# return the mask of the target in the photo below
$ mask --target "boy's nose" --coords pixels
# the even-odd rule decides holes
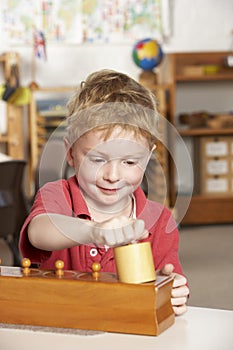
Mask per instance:
[[[120,176],[119,165],[117,161],[109,161],[104,165],[103,170],[103,174],[104,180],[106,180],[112,182],[116,182],[120,180]]]

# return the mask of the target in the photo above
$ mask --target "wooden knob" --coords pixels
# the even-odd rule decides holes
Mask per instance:
[[[56,274],[58,277],[62,277],[64,273],[63,269],[64,267],[64,261],[60,260],[58,260],[55,262]]]
[[[101,270],[101,266],[100,263],[96,262],[95,261],[92,265],[92,274],[93,278],[98,279],[100,275],[99,271]]]
[[[26,275],[30,274],[30,269],[31,263],[30,259],[26,258],[22,259],[22,260],[21,264],[23,268],[23,274]]]

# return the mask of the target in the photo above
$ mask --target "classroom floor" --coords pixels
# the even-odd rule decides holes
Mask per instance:
[[[212,308],[229,309],[233,310],[233,225],[206,225],[208,226],[180,228],[180,258],[184,272],[188,279],[190,290],[190,298],[188,304],[192,306],[208,307]]]
[[[190,296],[188,304],[191,306],[196,306],[213,308],[228,309],[233,310],[233,225],[206,225],[208,226],[186,227],[180,228],[180,258],[184,272],[188,279],[190,290]],[[12,265],[13,261],[11,253],[5,242],[0,239],[0,256],[3,265]]]

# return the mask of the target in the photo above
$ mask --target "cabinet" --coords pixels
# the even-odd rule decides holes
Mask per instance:
[[[6,111],[5,115],[6,119],[6,130],[2,131],[2,133],[0,129],[0,139],[1,151],[6,154],[15,159],[24,159],[23,129],[23,108],[6,102]],[[13,52],[5,53],[0,56],[0,62],[3,68],[4,80],[7,81],[10,75],[11,65],[19,65],[19,58],[18,54]]]
[[[186,206],[187,210],[181,222],[183,224],[233,223],[233,137],[233,114],[233,102],[232,98],[233,86],[233,68],[227,67],[226,62],[226,57],[232,56],[233,52],[196,52],[194,53],[176,53],[168,55],[167,59],[168,63],[167,68],[171,78],[175,96],[171,113],[171,121],[178,131],[182,139],[189,148],[193,169],[193,191],[178,191],[176,164],[177,158],[171,164],[172,170],[170,179],[171,183],[171,203],[173,207],[177,204],[179,213]],[[225,154],[207,154],[208,147],[214,149],[221,146],[225,149]],[[177,136],[173,134],[173,140],[178,157],[181,149],[178,148]],[[183,168],[184,177],[188,170]],[[219,118],[222,113],[225,118]],[[216,184],[219,184],[219,190],[217,190]],[[210,171],[210,164],[214,170]]]
[[[46,88],[31,88],[31,98],[29,106],[29,135],[30,141],[29,164],[29,174],[30,192],[32,196],[34,193],[34,186],[35,174],[38,164],[41,151],[44,145],[53,133],[53,137],[58,137],[63,138],[65,131],[65,126],[66,104],[70,95],[74,91],[75,87],[50,87]]]

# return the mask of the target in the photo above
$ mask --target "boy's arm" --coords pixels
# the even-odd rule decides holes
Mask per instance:
[[[82,233],[84,236],[82,240],[85,242],[85,236],[88,237],[88,231],[90,231],[91,221],[87,221],[87,222],[84,226],[83,222],[84,220],[59,214],[48,214],[44,213],[36,216],[32,219],[28,226],[28,238],[31,244],[38,249],[50,251],[59,250],[72,247],[76,245],[81,244],[81,240],[79,243],[77,240]],[[76,241],[68,236],[77,237]]]
[[[110,247],[126,244],[139,239],[144,238],[148,235],[144,227],[144,222],[141,220],[135,220],[122,216],[117,217],[108,220],[101,223],[97,223],[93,221],[68,216],[64,215],[51,213],[51,214],[44,213],[36,216],[32,219],[28,227],[28,238],[31,244],[38,249],[50,251],[59,250],[72,247],[77,245],[93,243],[98,246],[102,246],[106,245]]]

